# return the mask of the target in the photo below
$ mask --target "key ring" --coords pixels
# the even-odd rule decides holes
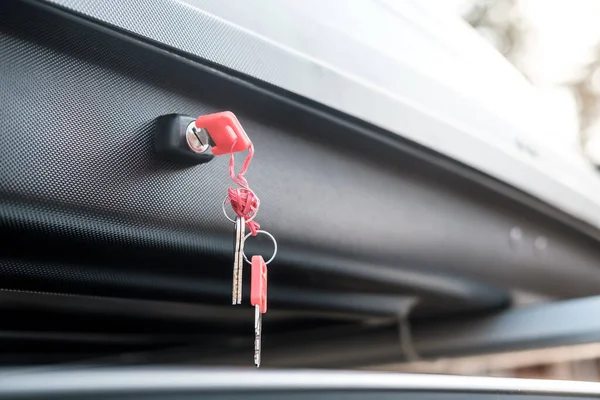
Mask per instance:
[[[226,204],[229,197],[226,197],[223,202],[222,205],[222,209],[223,213],[228,220],[233,223],[235,223],[235,219],[230,218],[226,212],[225,205]],[[255,217],[257,213],[258,210],[256,210],[252,216],[249,218],[244,220],[247,222],[252,221]]]
[[[268,232],[263,230],[258,230],[257,233],[261,233],[266,235],[270,237],[274,244],[274,250],[273,254],[269,260],[265,262],[265,265],[268,265],[275,257],[277,253],[278,248],[276,239]],[[242,250],[242,254],[245,261],[249,264],[251,264],[246,255]],[[248,237],[252,235],[252,233],[248,233],[244,238],[244,244]]]

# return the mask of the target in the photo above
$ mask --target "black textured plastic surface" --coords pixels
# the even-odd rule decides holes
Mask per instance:
[[[356,163],[357,145],[347,153],[322,133],[317,121],[291,114],[284,115],[259,94],[248,93],[233,83],[213,76],[191,66],[28,7],[4,4],[0,53],[3,61],[0,91],[2,98],[2,148],[0,189],[4,205],[0,210],[3,224],[14,236],[20,250],[6,249],[10,257],[18,258],[34,244],[40,250],[27,256],[37,262],[63,262],[71,265],[96,263],[96,269],[81,269],[77,276],[92,274],[86,281],[105,287],[106,273],[91,273],[107,266],[181,276],[226,278],[230,275],[231,227],[219,210],[229,184],[226,158],[218,158],[209,164],[190,168],[158,160],[153,151],[154,118],[173,112],[194,115],[228,109],[235,111],[256,144],[257,155],[247,176],[263,200],[259,221],[279,238],[282,245],[278,265],[292,264],[291,275],[278,277],[277,269],[272,272],[273,279],[314,284],[315,278],[297,269],[309,266],[329,272],[330,277],[317,280],[344,285],[344,279],[333,272],[341,260],[334,258],[319,262],[326,254],[349,252],[348,259],[369,249],[385,232],[350,229],[339,235],[347,215],[362,207],[362,213],[353,224],[383,221],[387,217],[371,208],[372,195],[394,181],[394,168],[369,159]],[[347,288],[380,290],[379,284],[369,286],[369,277],[357,274]],[[472,298],[469,286],[450,286],[445,291],[462,300]],[[339,190],[359,190],[348,202],[338,202]],[[430,292],[439,292],[435,279],[424,283]],[[48,264],[47,269],[53,277],[64,276]],[[393,198],[379,197],[379,203],[393,205]],[[364,242],[362,248],[345,248],[352,242]],[[50,279],[42,278],[45,286],[64,279]],[[28,275],[5,269],[10,277]],[[153,279],[154,287],[161,287],[160,279]],[[259,123],[249,112],[268,124]],[[295,255],[308,249],[305,257]],[[76,291],[86,287],[82,280]],[[361,261],[370,265],[371,256]]]
[[[16,245],[4,248],[0,272],[24,286],[54,285],[77,292],[123,295],[117,288],[124,282],[133,297],[155,297],[157,291],[168,292],[173,298],[213,302],[226,302],[231,273],[231,224],[222,216],[221,205],[229,185],[227,158],[219,157],[204,166],[182,167],[156,159],[152,143],[155,117],[171,113],[196,115],[228,109],[235,112],[258,149],[247,177],[262,200],[258,221],[280,240],[280,255],[270,270],[271,284],[321,290],[386,294],[396,296],[409,293],[449,300],[435,306],[478,304],[487,307],[505,304],[505,293],[496,286],[476,283],[474,279],[500,286],[515,286],[567,296],[598,293],[600,274],[593,263],[598,255],[591,242],[572,232],[568,243],[579,251],[569,259],[571,285],[565,285],[564,256],[560,248],[550,247],[542,257],[529,250],[512,251],[508,231],[517,223],[526,231],[542,230],[549,240],[565,232],[562,226],[464,180],[422,163],[362,134],[362,124],[336,120],[303,111],[194,62],[122,38],[105,30],[28,6],[8,2],[0,5],[0,197],[0,228],[11,234]],[[190,295],[181,283],[169,287],[170,278],[184,279],[191,287],[214,278],[224,284]],[[43,265],[44,274],[33,274],[31,265]],[[268,239],[253,248],[270,251]],[[154,291],[140,289],[139,283],[145,280]],[[541,267],[547,274],[543,283],[538,279]]]

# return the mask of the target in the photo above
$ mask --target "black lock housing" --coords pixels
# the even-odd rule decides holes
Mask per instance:
[[[158,117],[156,121],[156,128],[154,140],[154,145],[156,153],[162,158],[174,163],[186,165],[195,165],[208,162],[215,157],[211,150],[213,143],[207,131],[201,128],[196,128],[192,124],[196,118],[189,116],[178,114],[170,114]]]

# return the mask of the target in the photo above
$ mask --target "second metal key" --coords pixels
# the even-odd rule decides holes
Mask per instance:
[[[235,236],[234,259],[233,271],[232,294],[232,304],[235,305],[241,304],[242,292],[243,264],[244,260],[243,256],[245,231],[245,221],[244,217],[237,217],[235,223]]]

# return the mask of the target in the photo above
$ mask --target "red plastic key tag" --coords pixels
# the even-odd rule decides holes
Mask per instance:
[[[262,256],[256,255],[251,258],[251,304],[255,306],[259,305],[260,313],[264,314],[267,310],[267,267]]]
[[[225,111],[217,113],[199,116],[195,121],[196,127],[205,129],[215,144],[212,148],[212,154],[219,155],[228,154],[247,150],[251,146],[251,142],[236,116],[231,111]]]

